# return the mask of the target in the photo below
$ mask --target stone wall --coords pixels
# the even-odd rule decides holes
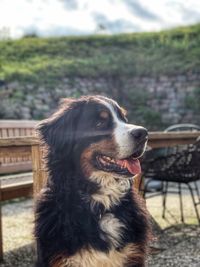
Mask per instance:
[[[17,81],[6,84],[0,84],[0,119],[41,119],[48,116],[57,106],[60,98],[67,97],[78,97],[82,95],[93,94],[101,94],[111,96],[128,109],[130,119],[134,122],[144,124],[151,129],[162,129],[169,125],[177,123],[193,123],[200,124],[200,73],[191,72],[189,73],[173,76],[147,77],[116,77],[91,79],[87,78],[65,78],[59,82],[52,88],[48,88],[44,86],[38,86],[34,84],[23,84]]]

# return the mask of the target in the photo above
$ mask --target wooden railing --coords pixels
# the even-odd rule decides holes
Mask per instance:
[[[28,137],[6,138],[0,139],[0,157],[6,156],[10,158],[24,157],[31,157],[32,161],[33,179],[33,184],[30,183],[26,185],[24,191],[22,189],[22,197],[26,190],[28,196],[30,194],[30,190],[34,192],[34,197],[38,194],[46,180],[47,176],[42,163],[42,149],[39,142],[38,138],[33,136]],[[151,132],[149,135],[149,140],[148,145],[153,148],[171,146],[182,144],[187,144],[194,143],[198,136],[200,136],[200,132]],[[3,197],[2,200],[7,200],[5,199],[10,197],[8,191],[11,190],[14,196],[15,194],[14,192],[17,188],[13,191],[11,189],[7,190],[2,188]],[[0,219],[0,259],[3,255],[2,246],[1,223],[1,216]],[[141,177],[139,176],[135,181],[135,187],[139,188],[140,181]],[[16,196],[19,197],[19,195]]]
[[[0,157],[7,156],[11,158],[16,158],[20,156],[30,156],[32,159],[33,181],[34,181],[34,193],[37,194],[40,190],[43,183],[46,179],[46,174],[44,169],[42,165],[41,154],[42,154],[40,144],[38,138],[35,136],[31,136],[29,137],[5,138],[0,139]],[[194,142],[199,135],[200,137],[200,132],[195,132],[151,132],[149,135],[148,147],[149,146],[153,148],[160,147],[172,146],[180,144],[189,144]]]
[[[38,122],[39,121],[35,121],[31,120],[32,121],[24,120],[0,120],[0,139],[3,138],[13,138],[23,136],[34,136],[35,134],[35,127]],[[2,158],[0,155],[0,174],[20,173],[24,172],[31,171],[32,167],[30,154],[18,155],[18,157],[11,157],[10,158],[8,154],[5,154]]]

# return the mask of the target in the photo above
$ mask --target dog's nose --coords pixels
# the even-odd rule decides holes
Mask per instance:
[[[147,129],[146,129],[142,127],[138,128],[131,130],[131,134],[137,141],[141,140],[149,138],[148,137],[148,133]]]

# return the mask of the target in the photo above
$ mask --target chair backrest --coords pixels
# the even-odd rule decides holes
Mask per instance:
[[[188,145],[187,147],[183,147],[178,151],[172,150],[168,155],[162,156],[157,158],[152,162],[148,171],[148,176],[151,176],[157,180],[176,182],[184,183],[188,183],[194,181],[200,180],[200,169],[199,165],[200,159],[200,139],[193,144]]]
[[[170,126],[164,130],[164,132],[179,131],[200,131],[200,126],[193,124],[177,124]]]
[[[146,153],[146,158],[149,159],[155,159],[161,156],[167,156],[168,154],[177,152],[183,148],[185,147],[185,148],[189,145],[179,145],[181,146],[167,147],[159,148],[155,148]],[[189,123],[185,124],[178,124],[172,125],[165,129],[164,132],[181,131],[200,131],[200,126],[194,124],[190,124]]]
[[[166,132],[183,131],[200,131],[200,126],[194,124],[190,124],[188,123],[186,124],[178,124],[172,125],[165,129],[164,131]],[[170,153],[175,152],[173,153],[180,151],[184,148],[186,148],[190,145],[181,145],[183,146],[178,146],[166,148],[165,153],[165,155]]]

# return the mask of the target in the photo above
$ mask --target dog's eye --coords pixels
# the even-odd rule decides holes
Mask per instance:
[[[98,118],[96,123],[96,127],[99,128],[103,128],[107,126],[109,119],[109,114],[108,112],[103,110],[104,111],[102,111],[98,114]]]

